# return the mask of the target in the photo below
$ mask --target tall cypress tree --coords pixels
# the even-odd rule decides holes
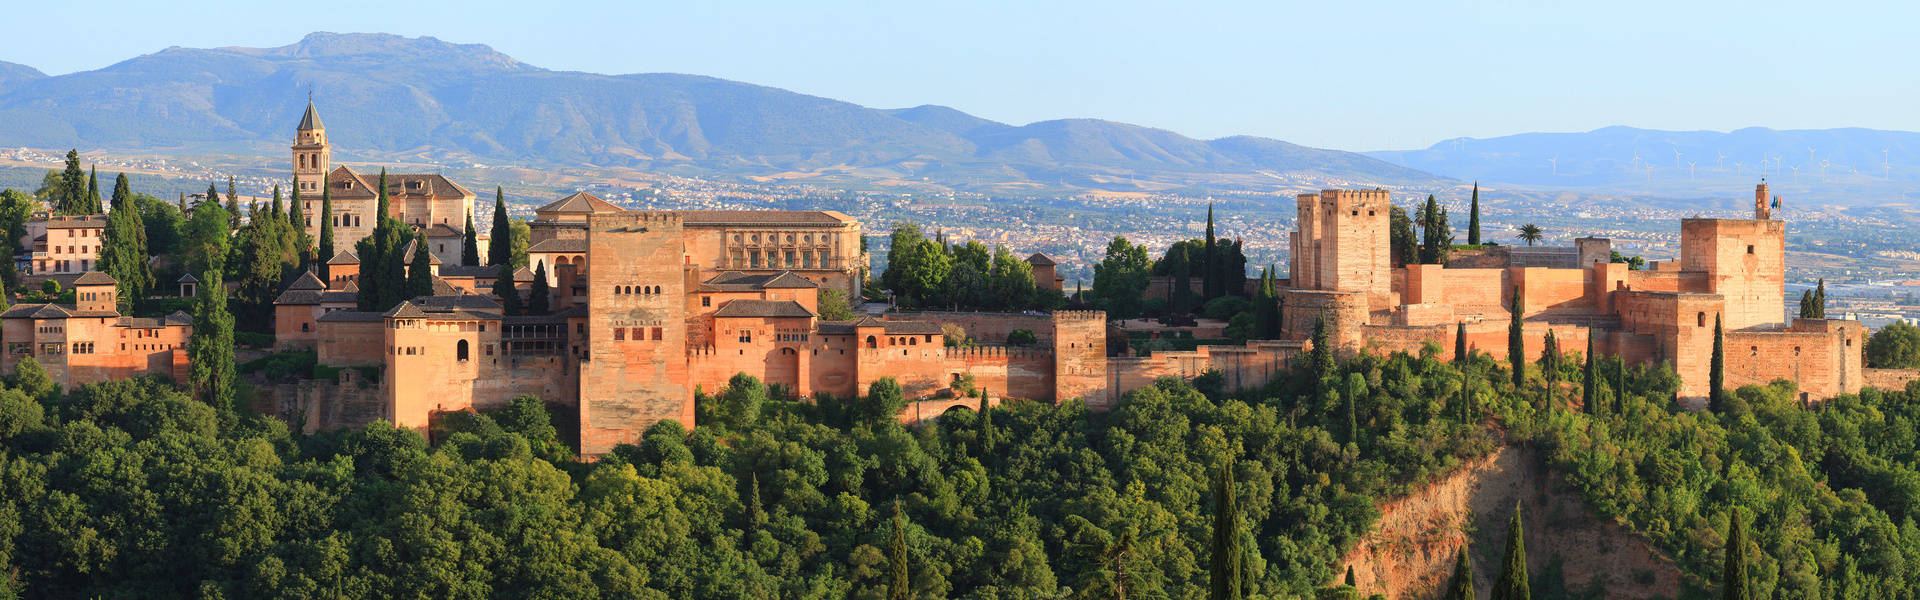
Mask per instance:
[[[984,388],[981,393],[980,400],[977,411],[980,417],[981,429],[980,439],[981,445],[981,452],[980,456],[984,459],[993,456],[997,440],[992,418],[990,402],[990,394]]]
[[[1333,376],[1337,370],[1338,364],[1330,334],[1325,313],[1323,312],[1316,321],[1315,328],[1311,338],[1310,363],[1313,369],[1312,376],[1318,381],[1322,381]]]
[[[494,209],[494,221],[491,228],[488,264],[495,265],[509,265],[512,261],[512,232],[506,209],[502,187],[496,187],[496,201]]]
[[[1804,291],[1799,301],[1799,307],[1798,318],[1807,319],[1813,318],[1813,310],[1812,306],[1813,298],[1813,290],[1809,289]]]
[[[223,416],[223,421],[233,414],[235,372],[233,335],[234,321],[227,308],[226,293],[220,270],[211,270],[203,273],[194,306],[192,337],[189,341],[190,369],[190,386],[195,397],[219,410]]]
[[[1467,335],[1467,331],[1464,321],[1460,321],[1457,325],[1455,336],[1455,346],[1454,359],[1456,363],[1465,364],[1469,357],[1469,351]]]
[[[1616,367],[1614,391],[1615,414],[1624,414],[1628,396],[1625,357],[1621,356],[1615,363]]]
[[[1745,556],[1748,544],[1744,511],[1738,507],[1734,507],[1727,542],[1720,596],[1722,600],[1751,600],[1751,595],[1747,564]]]
[[[1509,535],[1507,537],[1501,573],[1494,583],[1491,600],[1531,600],[1529,579],[1519,502],[1516,502],[1515,511],[1510,521]]]
[[[407,274],[407,287],[406,298],[411,298],[433,295],[433,276],[431,270],[431,257],[424,231],[416,233],[414,241],[415,248]]]
[[[1583,370],[1582,392],[1583,410],[1589,414],[1597,414],[1596,405],[1598,397],[1596,390],[1598,383],[1596,379],[1594,350],[1595,346],[1593,335],[1589,331],[1588,342]]]
[[[1444,600],[1476,600],[1474,593],[1473,571],[1467,547],[1464,543],[1457,551],[1457,558],[1451,581]]]
[[[1352,565],[1348,565],[1346,571],[1344,582],[1346,586],[1357,590],[1357,581],[1354,569]]]
[[[359,310],[382,312],[407,299],[406,250],[408,226],[391,216],[386,171],[382,169],[376,213],[377,225],[371,235],[356,244],[361,264],[358,282],[360,290],[358,300]]]
[[[1203,282],[1203,296],[1206,301],[1210,301],[1218,295],[1219,283],[1215,275],[1215,264],[1219,257],[1213,217],[1213,207],[1210,202],[1208,209],[1204,240],[1203,258],[1204,262],[1202,274]]]
[[[206,193],[206,198],[194,205],[195,209],[210,202],[214,207],[220,207],[222,203],[217,187],[217,184],[210,182],[209,187]]]
[[[1725,364],[1724,337],[1720,315],[1716,314],[1715,318],[1714,335],[1709,376],[1709,398],[1710,410],[1717,413],[1724,409],[1724,374]]]
[[[1418,259],[1420,264],[1439,264],[1439,247],[1440,232],[1438,226],[1439,210],[1435,196],[1430,194],[1420,214],[1421,242]]]
[[[1477,181],[1473,185],[1468,233],[1468,244],[1477,246],[1481,244],[1481,228]]]
[[[1526,362],[1524,346],[1523,316],[1524,312],[1524,293],[1521,287],[1516,284],[1513,288],[1513,296],[1510,310],[1509,343],[1508,351],[1510,363],[1512,367],[1512,379],[1514,386],[1518,388],[1524,385],[1526,368]]]
[[[86,195],[86,172],[80,167],[80,160],[77,150],[70,150],[66,157],[66,165],[61,174],[61,185],[54,198],[53,210],[61,214],[68,215],[87,214],[84,206]]]
[[[1824,282],[1824,278],[1821,278],[1813,294],[1813,300],[1812,304],[1813,312],[1813,318],[1820,319],[1826,319],[1825,313],[1826,295]]]
[[[1242,598],[1244,583],[1242,572],[1244,557],[1240,537],[1238,508],[1234,494],[1234,481],[1231,458],[1220,467],[1213,489],[1214,505],[1212,540],[1210,555],[1209,584],[1211,600],[1238,600]]]
[[[228,211],[230,224],[229,227],[230,231],[239,229],[240,213],[238,201],[236,182],[234,177],[230,175],[227,190],[226,211]]]
[[[906,540],[906,517],[904,516],[900,500],[895,498],[888,555],[889,561],[889,573],[888,600],[908,600],[912,597],[908,563],[909,559]],[[503,263],[501,268],[511,268]]]
[[[335,217],[332,208],[331,202],[330,187],[323,186],[321,206],[319,239],[317,243],[317,250],[316,261],[319,265],[321,278],[326,281],[331,282],[328,264],[335,255],[334,222]]]
[[[87,197],[85,209],[85,214],[100,214],[104,212],[102,205],[102,200],[97,179],[97,164],[89,168],[88,181]]]
[[[132,194],[128,180],[123,172],[116,180],[112,202],[113,210],[108,213],[107,225],[102,235],[96,269],[113,277],[116,281],[116,309],[124,315],[132,315],[139,302],[144,299],[154,284],[150,266],[147,260],[144,223],[138,208],[133,206]]]
[[[305,214],[297,177],[292,188],[288,208],[286,222],[290,246],[297,258],[296,270],[310,270],[314,261],[314,252],[311,234],[307,233],[308,218]]]
[[[550,286],[547,280],[547,272],[543,260],[537,264],[530,290],[529,300],[527,309],[529,315],[547,315],[550,311],[550,297],[551,293]]]
[[[1561,355],[1558,349],[1556,334],[1549,328],[1544,336],[1542,355],[1539,361],[1545,379],[1551,383],[1558,382]]]
[[[503,263],[498,265],[494,289],[496,294],[500,296],[503,307],[503,315],[522,315],[522,304],[520,295],[515,285],[513,276],[514,268],[511,264]]]
[[[461,259],[461,266],[479,266],[479,255],[477,245],[477,232],[474,226],[472,215],[470,211],[466,216]]]

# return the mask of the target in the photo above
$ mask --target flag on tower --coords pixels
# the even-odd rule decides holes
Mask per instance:
[[[1772,200],[1771,207],[1778,210],[1782,206],[1781,197],[1777,195],[1775,195]]]

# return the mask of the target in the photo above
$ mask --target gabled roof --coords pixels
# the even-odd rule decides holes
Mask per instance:
[[[461,230],[444,223],[437,223],[426,228],[426,237],[431,238],[456,237],[464,238],[465,233]]]
[[[591,194],[584,192],[576,192],[550,204],[535,209],[536,213],[548,212],[571,213],[590,213],[625,212],[625,210]]]
[[[116,279],[103,272],[95,271],[88,271],[82,275],[73,282],[74,286],[85,285],[114,285],[118,283]]]
[[[417,306],[407,300],[403,302],[386,312],[383,316],[389,318],[424,318],[428,315]]]
[[[497,311],[503,307],[500,303],[485,295],[466,294],[468,295],[432,296],[417,297],[414,302],[426,308],[450,308],[492,310]]]
[[[1026,262],[1036,266],[1052,266],[1057,264],[1054,260],[1041,253],[1037,252],[1026,258]]]
[[[755,300],[742,299],[729,301],[714,313],[714,317],[800,318],[810,318],[816,316],[814,312],[794,301],[788,300]]]
[[[197,283],[200,281],[188,272],[175,282],[178,283]]]
[[[417,246],[422,242],[416,238],[409,242],[403,251],[402,256],[408,257],[406,263],[412,265],[412,258],[417,251]],[[430,265],[442,264],[442,260],[431,252],[428,253]]]
[[[751,274],[734,271],[726,271],[718,274],[701,284],[701,291],[731,291],[748,292],[766,289],[804,289],[817,288],[818,285],[807,279],[787,271],[776,273]]]
[[[387,173],[388,195],[393,198],[414,197],[431,197],[454,198],[474,196],[471,192],[439,174],[405,174]],[[379,174],[362,175],[345,166],[339,166],[327,175],[327,186],[334,199],[372,199],[378,197]]]
[[[304,114],[297,128],[299,130],[305,130],[324,129],[324,126],[311,99],[307,106]]]
[[[0,314],[0,318],[62,319],[72,316],[72,311],[56,304],[22,304],[14,306],[5,312]]]
[[[351,291],[326,291],[319,294],[319,303],[323,304],[336,303],[344,303],[357,304],[358,298],[357,287]]]
[[[49,217],[46,221],[46,229],[101,228],[106,227],[107,217],[103,214],[96,215],[65,215]]]
[[[853,327],[859,328],[878,327],[885,327],[886,323],[881,321],[870,315],[869,315],[853,323]]]
[[[583,253],[587,251],[587,243],[585,239],[551,239],[543,240],[529,247],[527,252],[532,253]]]
[[[334,265],[353,264],[357,265],[361,260],[351,251],[339,251],[325,264]]]
[[[356,294],[360,291],[357,285],[357,281],[348,281],[344,287],[338,292],[345,293],[352,293]]]
[[[324,292],[317,290],[295,289],[288,289],[275,299],[274,304],[291,306],[306,305],[317,305],[322,303]]]
[[[322,290],[326,289],[326,285],[320,280],[314,272],[310,271],[306,271],[286,288],[288,290]]]
[[[761,284],[763,288],[772,289],[810,289],[820,287],[810,280],[794,274],[790,271],[784,271]]]

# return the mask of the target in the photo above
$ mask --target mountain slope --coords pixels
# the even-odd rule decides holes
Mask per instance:
[[[1201,141],[1163,130],[1089,119],[1051,121],[1016,127],[935,105],[885,111],[774,88],[693,75],[669,74],[608,75],[554,71],[521,62],[485,46],[382,34],[313,33],[295,44],[274,48],[171,48],[92,71],[47,78],[28,68],[10,79],[0,67],[0,146],[151,149],[194,147],[261,152],[289,141],[309,89],[313,91],[336,146],[344,153],[408,154],[422,160],[605,166],[748,174],[891,165],[909,160],[943,165],[915,176],[979,178],[982,172],[1018,179],[1033,171],[1076,181],[1097,173],[1223,173],[1257,176],[1261,172],[1311,173],[1339,179],[1387,183],[1437,181],[1428,174],[1350,153],[1310,149],[1256,137]]]

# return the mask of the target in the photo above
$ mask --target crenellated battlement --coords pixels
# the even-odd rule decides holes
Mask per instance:
[[[1058,311],[1052,314],[1057,321],[1098,321],[1102,322],[1106,321],[1106,312],[1094,310],[1092,311]]]
[[[1049,349],[1036,347],[1028,348],[1008,346],[978,346],[962,348],[958,347],[946,348],[946,358],[951,359],[1008,358],[1047,358],[1052,356],[1053,352]]]

